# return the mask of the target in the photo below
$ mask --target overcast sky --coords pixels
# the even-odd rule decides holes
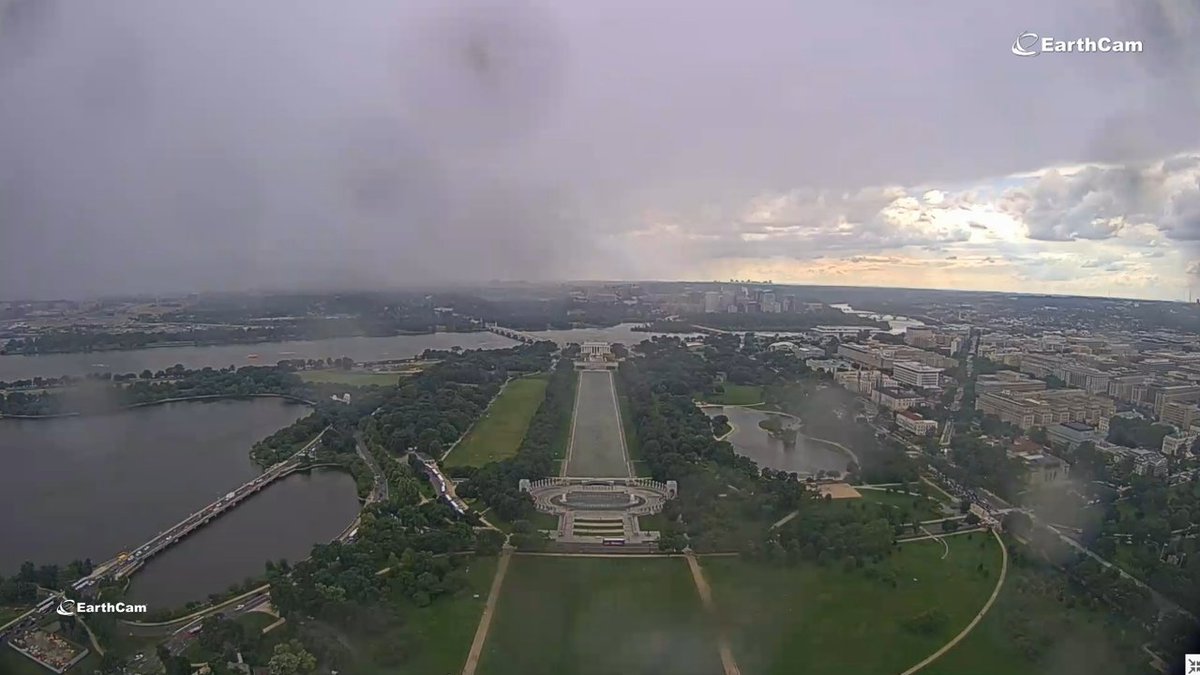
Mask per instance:
[[[963,0],[798,2],[794,0],[545,2],[512,0],[297,2],[293,0],[107,0],[103,2],[0,0],[0,297],[74,296],[118,292],[392,286],[453,280],[624,278],[653,279],[769,279],[786,282],[992,289],[1180,299],[1199,289],[1200,182],[1200,0]],[[1065,40],[1090,36],[1143,41],[1144,53],[1012,55],[1011,44],[1025,30]]]

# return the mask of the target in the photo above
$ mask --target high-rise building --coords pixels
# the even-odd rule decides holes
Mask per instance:
[[[721,293],[717,291],[709,291],[704,294],[704,313],[713,313],[721,311],[722,307],[721,302]]]

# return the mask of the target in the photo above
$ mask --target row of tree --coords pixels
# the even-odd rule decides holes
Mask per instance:
[[[54,564],[36,566],[33,562],[27,561],[22,564],[17,573],[10,577],[0,577],[0,605],[18,606],[34,604],[38,597],[38,588],[60,589],[81,578],[91,574],[94,565],[90,559],[73,561],[64,568]]]
[[[753,461],[734,452],[731,444],[714,439],[711,419],[695,406],[691,392],[710,375],[706,358],[689,350],[678,340],[667,338],[646,342],[634,348],[643,357],[624,362],[619,373],[629,397],[642,457],[656,479],[679,482],[679,496],[667,504],[660,546],[667,549],[738,550],[754,556],[780,560],[824,560],[855,556],[864,559],[888,555],[893,541],[894,525],[879,504],[847,509],[831,507],[793,473],[760,469]],[[793,511],[798,514],[783,527],[771,528],[771,524]]]
[[[467,569],[476,554],[495,554],[504,537],[488,530],[475,531],[476,516],[461,516],[442,501],[423,498],[415,451],[438,455],[445,444],[453,443],[481,414],[517,362],[529,366],[548,365],[549,351],[535,345],[491,352],[446,353],[443,360],[396,387],[374,392],[375,400],[362,406],[342,406],[346,418],[358,415],[355,425],[388,485],[388,499],[365,507],[354,541],[315,546],[309,559],[292,565],[283,560],[266,566],[273,604],[287,619],[307,652],[324,667],[348,672],[365,658],[381,669],[401,670],[417,651],[436,647],[424,644],[405,620],[415,607],[427,605],[464,587]],[[354,654],[323,625],[341,633],[371,639],[381,636],[386,648],[373,649],[370,654]],[[236,641],[237,635],[226,636],[214,626],[214,637],[224,644]],[[332,420],[334,430],[347,429],[347,419]],[[338,443],[349,447],[351,440]]]
[[[457,474],[469,478],[460,488],[459,495],[468,498],[480,498],[501,518],[510,522],[529,519],[533,513],[533,505],[527,494],[520,493],[518,486],[521,479],[534,480],[555,474],[555,459],[564,456],[568,439],[575,394],[576,373],[571,363],[564,359],[559,362],[548,383],[544,399],[532,419],[517,454],[513,457],[490,463],[477,469],[462,467],[455,470]]]

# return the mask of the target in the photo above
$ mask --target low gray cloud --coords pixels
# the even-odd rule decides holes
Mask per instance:
[[[965,242],[973,226],[941,224],[921,202],[923,192],[897,195],[862,186],[961,183],[1058,164],[1107,159],[1124,164],[1177,153],[1197,139],[1187,96],[1194,95],[1195,3],[1159,0],[1130,20],[1118,0],[1025,0],[970,6],[950,0],[901,5],[881,0],[810,7],[783,0],[690,3],[683,22],[678,3],[615,0],[603,3],[552,3],[535,0],[469,0],[453,3],[366,0],[340,5],[270,1],[246,2],[0,0],[0,293],[19,297],[132,291],[411,284],[458,279],[660,276],[666,263],[631,246],[622,235],[642,231],[650,251],[660,214],[688,244],[670,265],[682,277],[721,257],[850,255]],[[1095,191],[1073,182],[1026,195],[1031,237],[1059,240],[1102,238],[1119,231],[1142,205],[1109,195],[1154,191],[1097,174]],[[1016,58],[1007,47],[1024,30],[1106,34],[1147,41],[1145,58]],[[1157,213],[1166,235],[1184,242],[1195,230],[1196,203],[1184,191]],[[785,195],[782,211],[765,220],[743,208],[763,195]],[[1129,109],[1145,93],[1155,105]]]

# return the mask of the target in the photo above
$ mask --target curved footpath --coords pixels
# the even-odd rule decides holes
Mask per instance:
[[[1005,544],[997,532],[993,531],[993,535],[1001,547],[1002,557],[1002,568],[996,585],[991,595],[984,605],[972,620],[961,632],[932,654],[900,674],[902,675],[911,675],[921,670],[941,657],[952,649],[970,634],[988,612],[996,600],[1005,582],[1008,565],[1008,554]]]

